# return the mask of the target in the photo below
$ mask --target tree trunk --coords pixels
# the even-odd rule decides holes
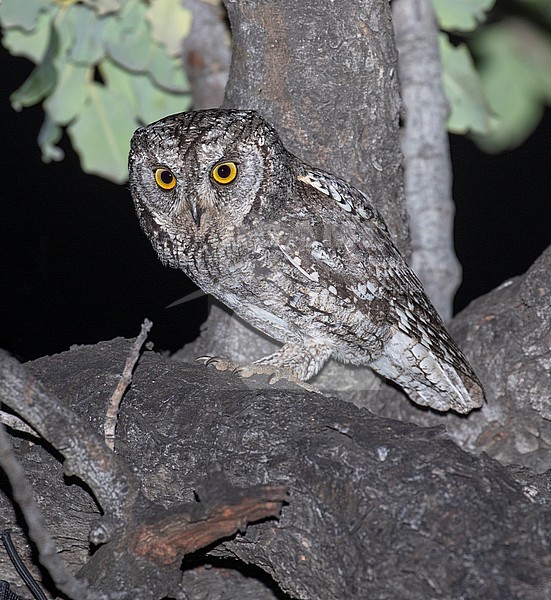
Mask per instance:
[[[287,148],[305,161],[341,176],[369,195],[383,215],[396,244],[405,256],[409,255],[407,216],[402,184],[399,130],[400,101],[397,76],[397,58],[389,4],[373,0],[339,2],[338,10],[331,0],[297,2],[290,0],[274,2],[268,0],[236,1],[227,0],[225,4],[230,18],[233,41],[232,62],[224,106],[257,110],[275,126]]]

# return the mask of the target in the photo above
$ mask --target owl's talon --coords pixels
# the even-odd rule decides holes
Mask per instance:
[[[273,385],[279,381],[283,378],[283,375],[282,374],[278,372],[274,372],[274,373],[270,375],[268,381],[270,385]]]
[[[201,356],[195,359],[195,361],[201,363],[207,367],[212,365],[219,371],[229,371],[233,374],[237,374],[242,369],[241,365],[230,360],[219,356],[214,356],[204,355],[206,356]]]
[[[195,357],[195,362],[204,364],[206,365],[210,363],[208,362],[214,358],[214,357],[207,355],[203,355],[205,356],[200,356],[196,358]]]
[[[206,355],[195,358],[195,362],[197,362],[202,364],[205,366],[209,366],[215,364],[219,361],[221,360],[221,358],[217,356]]]

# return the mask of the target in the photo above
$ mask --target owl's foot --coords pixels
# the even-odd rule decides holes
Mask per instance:
[[[301,380],[293,373],[289,370],[276,365],[262,362],[265,359],[246,365],[241,365],[234,361],[225,358],[213,356],[201,356],[196,359],[196,362],[200,362],[206,366],[213,365],[218,371],[230,371],[233,375],[238,375],[245,378],[249,378],[255,375],[267,375],[269,384],[274,384],[282,379],[293,383],[308,391],[320,393],[318,389]]]
[[[205,365],[206,366],[214,366],[217,370],[222,371],[230,371],[235,374],[242,368],[240,364],[236,362],[222,357],[205,355],[206,356],[201,356],[195,359],[195,361]]]

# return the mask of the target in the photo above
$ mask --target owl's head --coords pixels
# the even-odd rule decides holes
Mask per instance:
[[[209,231],[245,227],[250,216],[277,210],[285,189],[291,182],[289,164],[295,159],[283,147],[275,130],[255,111],[245,111],[213,109],[172,115],[137,130],[132,138],[129,159],[130,188],[142,227],[165,262],[172,263],[171,256],[166,256],[168,249],[177,239],[178,251],[185,252],[187,246]]]

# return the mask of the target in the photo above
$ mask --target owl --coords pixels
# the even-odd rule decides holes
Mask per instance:
[[[331,173],[310,166],[286,150],[274,128],[255,111],[211,109],[172,115],[137,130],[132,137],[129,159],[130,187],[139,221],[162,262],[185,272],[203,291],[214,296],[254,327],[283,344],[279,350],[241,369],[244,376],[258,373],[281,374],[304,382],[316,375],[330,358],[354,365],[367,366],[401,386],[414,402],[438,410],[466,413],[482,405],[485,395],[478,379],[426,296],[419,280],[402,258],[371,198]]]

